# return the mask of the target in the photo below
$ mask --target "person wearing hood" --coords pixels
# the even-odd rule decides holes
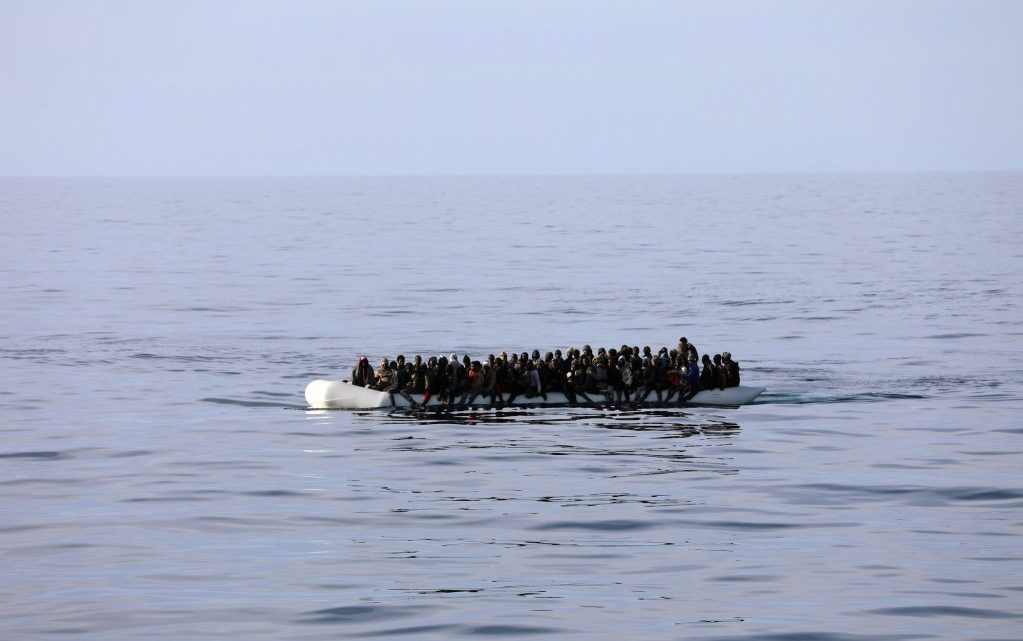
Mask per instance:
[[[364,387],[371,387],[376,383],[376,378],[373,370],[368,361],[367,356],[359,356],[356,368],[352,370],[350,381],[353,385]]]

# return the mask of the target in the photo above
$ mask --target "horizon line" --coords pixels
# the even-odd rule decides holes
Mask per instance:
[[[700,171],[678,172],[674,171],[652,172],[561,172],[539,173],[518,172],[498,173],[136,173],[88,174],[84,173],[54,174],[46,173],[0,174],[0,179],[23,178],[173,178],[508,178],[513,177],[530,178],[639,177],[726,176],[781,176],[804,175],[859,175],[882,174],[998,174],[1023,173],[1023,168],[1008,169],[859,169],[837,170],[785,170],[763,171]]]

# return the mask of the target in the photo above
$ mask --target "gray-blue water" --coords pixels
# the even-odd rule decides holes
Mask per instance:
[[[799,639],[806,640],[1023,639],[1023,285],[1023,174],[501,178],[0,179],[0,418],[0,639],[502,639]],[[423,419],[387,414],[296,410],[309,379],[346,376],[355,356],[564,348],[569,346],[672,345],[683,334],[705,352],[728,350],[743,364],[744,382],[770,388],[760,404],[732,410],[513,410]]]

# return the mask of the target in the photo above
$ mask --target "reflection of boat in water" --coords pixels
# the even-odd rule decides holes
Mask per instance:
[[[314,380],[305,388],[305,398],[310,408],[323,409],[365,409],[392,408],[391,399],[389,393],[357,386],[344,381]],[[766,390],[761,387],[752,387],[741,386],[700,391],[693,398],[686,402],[685,406],[737,407],[749,403]],[[514,405],[521,406],[562,406],[569,405],[567,398],[561,393],[548,393],[546,399],[540,396],[529,398],[519,395]],[[409,407],[408,401],[396,393],[394,399],[394,407]],[[489,400],[482,397],[477,399],[473,406],[483,407],[489,404]],[[441,407],[442,403],[435,397],[430,400],[428,407]],[[591,395],[595,405],[604,405],[603,398],[598,395]],[[412,398],[418,403],[422,403],[422,395],[413,394]],[[649,400],[639,405],[657,405],[656,400]]]

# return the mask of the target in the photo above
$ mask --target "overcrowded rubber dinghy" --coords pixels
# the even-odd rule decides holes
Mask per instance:
[[[342,409],[363,410],[392,408],[391,396],[386,392],[358,386],[340,380],[314,380],[305,388],[305,398],[309,407],[315,409]],[[698,391],[684,406],[710,406],[735,407],[750,403],[766,390],[762,387],[739,386]],[[550,391],[545,398],[538,396],[530,398],[519,396],[513,406],[562,406],[570,404],[564,394]],[[396,393],[393,407],[402,408],[410,407],[409,401]],[[432,397],[425,407],[445,408],[438,397]],[[412,393],[412,397],[417,403],[422,404],[422,395]],[[489,404],[482,398],[480,403],[473,403],[474,407],[485,407]],[[656,401],[646,401],[638,405],[657,405]],[[576,405],[588,405],[580,402]]]

